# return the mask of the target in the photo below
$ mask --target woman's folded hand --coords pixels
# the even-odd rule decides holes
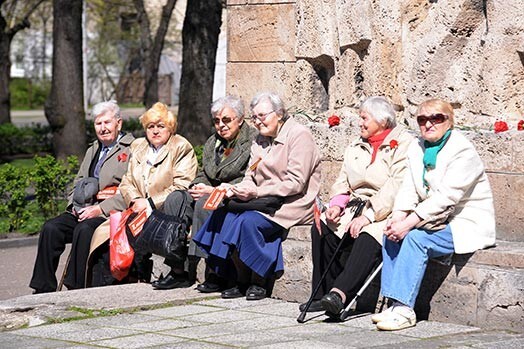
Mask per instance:
[[[232,195],[243,201],[247,201],[257,197],[257,194],[256,187],[254,188],[243,186],[232,186],[232,187],[228,189],[231,191]]]

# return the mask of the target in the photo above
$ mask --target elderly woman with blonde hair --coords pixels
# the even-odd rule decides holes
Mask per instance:
[[[169,215],[174,215],[178,208],[176,190],[187,190],[189,185],[196,176],[198,165],[192,145],[183,137],[176,134],[177,126],[177,120],[164,103],[157,102],[140,117],[140,121],[146,132],[146,137],[137,139],[131,144],[131,158],[128,171],[124,176],[119,187],[121,193],[127,206],[137,213],[147,209],[157,209]],[[109,238],[109,222],[98,228],[91,243],[91,252]],[[106,271],[105,275],[92,276],[100,282],[94,282],[93,287],[97,284],[109,284],[113,281]],[[139,272],[138,278],[149,282],[150,273],[146,267],[144,272]]]
[[[383,258],[381,293],[394,303],[386,310],[373,316],[372,320],[380,330],[398,330],[415,326],[416,318],[414,307],[429,258],[443,257],[454,253],[463,254],[494,245],[495,241],[495,224],[493,200],[491,189],[482,161],[471,142],[459,131],[454,129],[454,108],[447,102],[435,98],[419,105],[416,115],[421,134],[420,138],[412,142],[408,150],[408,161],[406,174],[394,203],[393,212],[384,229]]]

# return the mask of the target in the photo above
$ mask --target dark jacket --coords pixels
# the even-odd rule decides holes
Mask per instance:
[[[250,126],[244,121],[240,128],[236,144],[231,154],[216,166],[215,159],[215,146],[219,137],[216,132],[207,140],[204,146],[202,161],[203,165],[197,176],[191,184],[201,183],[215,187],[222,183],[237,184],[242,180],[248,164],[252,142],[259,132],[256,129]]]

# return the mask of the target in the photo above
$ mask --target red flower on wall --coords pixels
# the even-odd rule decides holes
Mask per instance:
[[[494,132],[497,133],[503,132],[508,130],[509,129],[507,123],[504,121],[496,121],[494,124]]]
[[[117,160],[120,162],[126,162],[128,157],[129,156],[125,153],[122,153],[117,156]]]
[[[328,120],[329,127],[331,127],[338,126],[340,123],[340,119],[337,115],[333,115],[329,117]]]
[[[389,144],[391,149],[396,149],[398,146],[398,140],[397,142],[394,138],[393,140],[391,140]]]
[[[524,120],[520,120],[519,122],[518,120],[517,126],[517,130],[520,131],[524,131]]]

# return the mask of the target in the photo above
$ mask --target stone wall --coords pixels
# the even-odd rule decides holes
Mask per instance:
[[[390,0],[227,0],[228,38],[227,93],[239,95],[248,102],[257,91],[270,90],[282,95],[292,111],[298,112],[301,122],[310,126],[323,153],[324,166],[323,195],[327,196],[328,184],[332,183],[340,167],[344,148],[357,134],[356,109],[363,98],[373,95],[385,95],[395,104],[399,119],[414,129],[412,117],[417,104],[431,97],[439,97],[450,101],[456,109],[456,123],[459,128],[466,130],[485,162],[495,195],[498,237],[505,240],[524,241],[524,209],[524,132],[515,131],[517,122],[524,113],[524,9],[522,0],[459,0],[455,1],[415,0],[394,1]],[[492,132],[492,124],[498,119],[507,121],[511,131],[498,134]],[[342,118],[342,124],[328,129],[326,119],[334,113]]]
[[[524,7],[521,0],[465,0],[447,1],[425,0],[321,0],[228,0],[228,64],[227,83],[228,91],[249,99],[258,90],[273,90],[285,96],[289,104],[310,114],[326,116],[344,107],[356,106],[363,97],[373,95],[386,95],[396,104],[404,117],[408,117],[416,105],[429,97],[440,97],[449,101],[457,108],[457,124],[489,130],[496,119],[507,120],[514,128],[524,112],[524,100],[521,93],[524,89]]]

